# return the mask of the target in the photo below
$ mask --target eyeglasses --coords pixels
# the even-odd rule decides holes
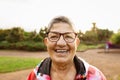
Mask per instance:
[[[47,35],[48,39],[53,42],[56,42],[60,39],[61,35],[62,35],[65,41],[69,43],[73,42],[75,39],[77,35],[76,33],[72,32],[61,33],[57,32],[48,32]]]

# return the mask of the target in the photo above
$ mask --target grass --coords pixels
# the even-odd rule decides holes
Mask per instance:
[[[0,73],[12,72],[16,71],[21,70],[32,68],[34,68],[41,60],[42,59],[31,58],[27,58],[13,57],[0,57]],[[93,49],[103,46],[103,44],[95,45],[90,45],[80,44],[78,47],[78,51],[84,51],[88,49]]]
[[[90,49],[103,48],[104,48],[105,44],[99,44],[91,45],[87,45],[82,43],[78,46],[77,51],[84,51]]]
[[[42,60],[40,59],[31,58],[27,58],[13,57],[0,57],[0,73],[12,72],[25,69],[33,68]]]

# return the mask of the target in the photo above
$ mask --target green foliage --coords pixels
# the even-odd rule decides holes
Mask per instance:
[[[87,45],[83,43],[82,43],[78,46],[77,51],[84,51],[90,49],[103,48],[104,48],[105,44],[93,44]]]
[[[31,51],[42,51],[46,50],[46,48],[43,42],[39,42],[29,41],[24,41],[16,43],[16,47],[15,45],[16,49],[17,49]]]
[[[111,38],[110,37],[110,41],[114,44],[120,45],[120,31],[119,33],[113,34]]]
[[[88,44],[94,44],[103,43],[109,40],[109,39],[113,33],[113,31],[109,31],[108,29],[102,29],[94,28],[96,29],[92,28],[92,30],[88,31],[87,30],[85,34],[84,34],[80,32],[77,34],[79,34],[78,37],[80,38],[81,42]]]
[[[0,44],[0,49],[9,49],[11,44],[12,43],[10,43],[6,41],[1,41]]]
[[[107,29],[98,29],[97,33],[98,37],[98,40],[101,41],[105,42],[108,41],[111,36],[112,36],[113,32],[114,31],[110,31]]]
[[[81,42],[88,44],[96,44],[97,40],[98,41],[96,32],[92,31],[86,31],[86,33],[84,34],[80,32],[79,34],[78,32],[79,36],[78,37],[80,38]]]
[[[91,31],[87,31],[84,36],[88,39],[86,40],[90,40],[88,41],[92,42],[96,43],[98,41],[96,32]]]
[[[38,34],[36,31],[28,32],[26,32],[22,29],[19,27],[15,27],[11,29],[1,30],[0,31],[0,49],[15,49],[24,50],[33,51],[46,50],[46,46],[44,45],[43,40],[45,38],[47,30],[47,27],[41,28]],[[80,31],[79,30],[78,37],[80,38],[81,42],[87,45],[95,45],[99,43],[103,43],[106,42],[113,33],[114,32],[107,30],[109,29],[99,29],[96,27],[91,27],[93,28],[85,33],[85,34]],[[116,40],[119,41],[119,40],[120,39]]]
[[[41,60],[42,59],[28,58],[12,57],[0,57],[0,65],[3,65],[1,66],[0,67],[0,73],[11,72],[25,69],[34,68]]]
[[[45,29],[41,28],[39,33],[41,37],[45,38],[47,31],[47,27],[45,27],[43,28]]]
[[[14,49],[21,50],[34,51],[45,51],[46,49],[46,47],[43,42],[39,42],[29,41],[23,41],[14,43],[10,43],[6,41],[2,41],[4,42],[0,42],[0,49]]]
[[[24,42],[26,40],[30,40],[31,39],[30,36],[31,36],[31,32],[24,32]]]
[[[15,27],[11,29],[10,32],[6,38],[7,41],[12,43],[17,42],[23,40],[23,34],[24,30],[18,27]]]
[[[38,34],[32,39],[36,42],[42,42],[43,41],[43,37]]]
[[[77,49],[77,51],[83,51],[87,50],[88,47],[84,44],[80,44]]]
[[[41,35],[36,33],[36,31],[30,32],[26,32],[22,29],[18,27],[14,27],[14,28],[7,30],[0,30],[0,49],[15,49],[20,50],[35,51],[46,50],[46,47],[43,42],[43,36],[41,36]],[[45,36],[45,33],[44,34]]]
[[[8,35],[10,31],[9,29],[4,30],[0,29],[0,41],[2,41],[6,40],[6,38]]]
[[[40,35],[35,32],[37,31],[32,31],[34,32],[24,32],[24,41],[29,41],[42,42],[43,40],[42,36],[40,36]]]

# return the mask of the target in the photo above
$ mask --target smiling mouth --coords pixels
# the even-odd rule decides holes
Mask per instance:
[[[68,53],[70,51],[68,50],[60,49],[56,49],[55,52],[58,53]]]

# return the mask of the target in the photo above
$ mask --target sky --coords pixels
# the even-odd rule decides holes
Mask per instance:
[[[40,28],[48,25],[51,19],[57,16],[63,15],[64,16],[68,16],[66,17],[70,18],[77,30],[82,30],[80,31],[84,32],[91,29],[93,21],[94,23],[95,21],[97,27],[101,29],[107,29],[112,30],[115,32],[117,32],[120,27],[120,4],[119,6],[120,2],[119,0],[0,0],[0,29],[6,29],[14,27],[20,27],[24,29],[26,31],[32,31],[37,30],[35,31],[39,32]]]

